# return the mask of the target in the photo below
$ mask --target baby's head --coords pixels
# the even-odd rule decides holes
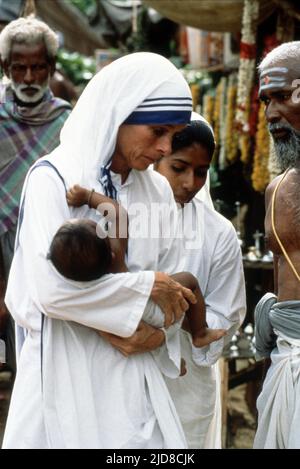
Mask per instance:
[[[112,254],[109,243],[107,238],[102,239],[97,234],[96,230],[97,226],[95,222],[87,219],[74,219],[66,221],[59,229],[52,240],[48,257],[60,274],[69,279],[77,281],[89,281],[97,279],[109,272],[109,268],[112,262]]]

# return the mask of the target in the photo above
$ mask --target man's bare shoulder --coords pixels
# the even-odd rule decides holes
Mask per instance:
[[[279,181],[282,177],[282,175],[278,175],[280,176],[276,176],[268,185],[265,192],[265,203],[266,207],[268,206],[273,193]]]

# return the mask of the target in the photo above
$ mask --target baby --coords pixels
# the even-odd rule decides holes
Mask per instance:
[[[66,222],[59,228],[52,241],[48,257],[60,274],[69,279],[83,282],[87,282],[101,278],[105,274],[128,272],[125,260],[128,239],[127,234],[128,219],[126,210],[116,201],[94,191],[90,191],[76,185],[67,193],[68,204],[77,207],[88,204],[90,208],[97,209],[105,218],[109,227],[106,234],[94,221],[87,219],[72,219]],[[205,314],[205,303],[197,279],[191,274],[187,272],[181,272],[170,276],[173,279],[185,287],[191,289],[196,296],[197,302],[191,305],[186,314],[185,326],[191,333],[194,346],[203,347],[223,337],[227,332],[223,329],[207,329]],[[158,308],[154,308],[154,304],[149,300],[142,319],[155,327],[162,327],[164,323],[164,317],[162,312],[158,315]],[[124,237],[120,236],[122,228]]]

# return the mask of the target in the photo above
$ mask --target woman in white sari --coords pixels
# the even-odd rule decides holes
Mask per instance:
[[[187,372],[185,376],[172,380],[166,379],[169,390],[181,420],[189,448],[221,448],[221,408],[220,399],[221,395],[219,371],[217,362],[230,338],[241,324],[245,316],[246,306],[242,257],[235,230],[230,222],[214,210],[209,191],[209,184],[206,180],[215,146],[213,132],[210,125],[200,116],[193,112],[191,124],[173,138],[173,153],[156,164],[157,171],[168,179],[176,200],[180,204],[179,215],[181,220],[186,259],[185,270],[195,275],[199,282],[206,306],[207,323],[210,328],[223,328],[228,331],[226,336],[206,347],[198,348],[193,346],[190,334],[185,330],[181,330],[181,341],[182,355],[186,362]]]
[[[170,153],[172,136],[190,120],[192,102],[189,88],[178,70],[167,59],[151,53],[137,53],[118,60],[103,69],[87,86],[61,132],[61,144],[53,153],[40,160],[30,171],[24,185],[16,247],[7,290],[6,303],[18,326],[18,369],[5,432],[3,448],[184,448],[186,444],[180,423],[160,373],[151,354],[146,353],[126,358],[99,335],[94,329],[120,336],[118,347],[124,354],[153,349],[164,342],[164,333],[140,322],[145,305],[150,297],[161,307],[166,316],[166,323],[171,324],[170,316],[177,320],[188,307],[187,300],[194,300],[191,292],[170,279],[166,274],[154,274],[154,271],[173,273],[182,270],[180,243],[173,234],[177,231],[176,209],[170,187],[163,177],[147,169],[152,162]],[[64,221],[70,218],[89,218],[98,220],[98,214],[86,206],[79,208],[68,208],[65,190],[76,183],[94,189],[119,200],[128,211],[130,227],[134,227],[133,204],[138,201],[146,215],[151,213],[151,203],[163,206],[153,221],[156,237],[144,232],[142,236],[129,235],[127,263],[130,273],[116,274],[84,286],[61,277],[46,258],[54,234]],[[160,358],[163,370],[172,375],[178,363],[170,350],[172,339],[166,338],[166,348],[162,348]],[[160,403],[153,392],[153,381],[163,390],[164,398]],[[171,236],[162,236],[165,220],[169,220]],[[122,344],[122,337],[134,336]]]

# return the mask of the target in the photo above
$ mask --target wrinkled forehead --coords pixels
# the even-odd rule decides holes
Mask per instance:
[[[14,60],[25,60],[29,59],[36,60],[48,60],[47,50],[45,44],[41,41],[30,45],[23,42],[13,42],[11,47],[10,62]]]
[[[259,94],[269,91],[280,91],[281,89],[292,88],[294,85],[294,80],[300,79],[300,74],[298,70],[292,67],[289,67],[285,65],[279,65],[275,66],[270,66],[263,69],[260,74],[259,81]]]

